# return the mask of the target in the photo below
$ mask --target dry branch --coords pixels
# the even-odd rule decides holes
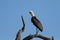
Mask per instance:
[[[35,34],[34,35],[30,35],[24,38],[23,40],[30,40],[36,37],[39,38],[40,38],[44,40],[53,40],[53,39],[43,36],[39,34],[40,35],[36,34],[38,35]]]
[[[23,25],[22,29],[19,29],[18,34],[17,32],[16,39],[14,40],[21,40],[21,33],[24,32],[25,27],[25,23],[23,17],[24,16],[21,16],[23,24]]]

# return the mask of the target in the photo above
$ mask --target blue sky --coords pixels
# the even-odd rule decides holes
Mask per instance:
[[[44,30],[43,28],[43,32],[39,32],[39,34],[49,37],[55,36],[54,37],[55,40],[60,40],[60,34],[59,36],[60,32],[60,0],[0,0],[0,40],[15,40],[16,34],[18,30],[22,28],[22,23],[21,16],[25,16],[24,17],[26,23],[26,27],[24,32],[23,32],[21,37],[22,39],[30,34],[35,34],[36,28],[35,27],[31,22],[31,15],[29,13],[30,10],[33,10],[36,16],[41,22],[43,26]],[[32,40],[37,40],[37,39],[40,40],[38,38],[36,39],[35,38]]]

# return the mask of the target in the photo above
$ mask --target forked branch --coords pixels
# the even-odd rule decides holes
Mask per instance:
[[[54,38],[50,38],[43,36],[39,34],[40,35],[36,34],[38,35],[35,34],[34,35],[30,35],[24,38],[23,40],[30,40],[36,37],[44,40],[54,40]]]

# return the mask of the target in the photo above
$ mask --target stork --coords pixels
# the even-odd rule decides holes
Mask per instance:
[[[42,24],[41,23],[36,17],[34,14],[34,13],[31,9],[29,12],[31,16],[32,16],[31,21],[36,27],[37,28],[42,32],[43,30]]]

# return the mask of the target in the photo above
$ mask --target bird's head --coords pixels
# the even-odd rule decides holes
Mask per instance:
[[[31,10],[29,12],[33,18],[34,15],[35,16],[33,11]]]

